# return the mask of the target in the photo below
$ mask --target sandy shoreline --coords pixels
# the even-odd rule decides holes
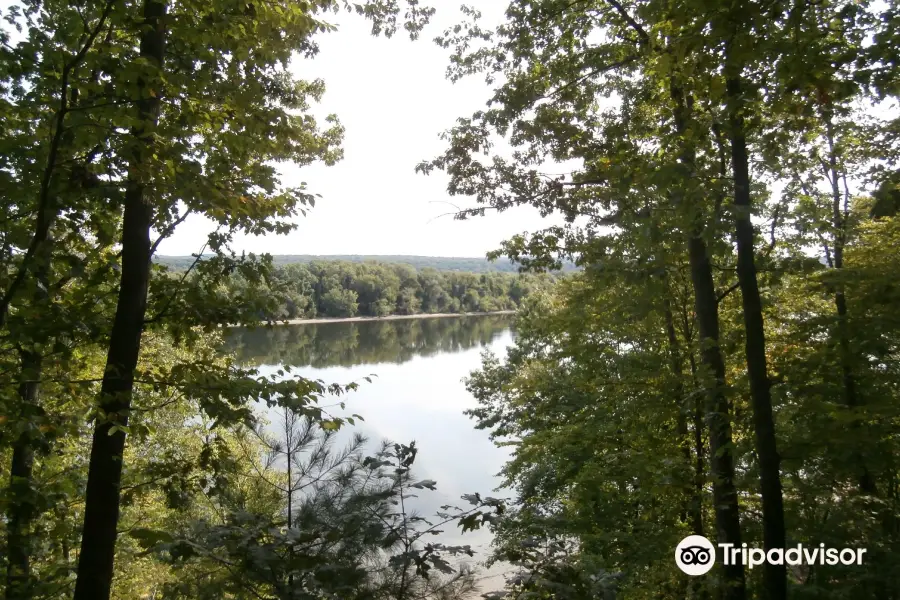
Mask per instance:
[[[378,317],[348,317],[344,318],[336,317],[332,317],[305,319],[295,319],[274,321],[272,325],[292,325],[315,324],[350,322],[360,322],[385,321],[415,319],[477,316],[500,315],[508,315],[515,314],[516,310],[503,310],[501,311],[458,313],[431,313],[407,315],[390,315]],[[223,327],[240,327],[243,325],[236,325],[230,324]]]

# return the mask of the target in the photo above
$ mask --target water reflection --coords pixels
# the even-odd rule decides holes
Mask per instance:
[[[501,480],[496,476],[510,456],[510,449],[495,447],[484,430],[476,430],[463,411],[477,405],[461,380],[481,365],[481,351],[488,350],[502,358],[513,341],[513,318],[510,314],[383,321],[331,323],[230,330],[226,349],[235,352],[241,361],[256,365],[264,376],[274,375],[284,364],[293,367],[292,374],[331,383],[361,382],[360,388],[339,398],[346,404],[340,411],[335,405],[329,408],[336,416],[362,415],[365,420],[340,431],[335,444],[340,448],[353,433],[362,433],[375,446],[383,439],[405,443],[415,440],[420,451],[413,470],[417,478],[437,480],[437,492],[423,492],[409,501],[408,508],[424,516],[431,516],[444,504],[462,506],[461,495],[477,492],[485,496],[508,497],[505,491],[494,493]],[[432,541],[453,545],[469,544],[477,552],[475,561],[486,559],[492,536],[486,528],[464,534],[450,526]],[[503,580],[497,575],[509,566],[500,564],[484,571],[484,591],[498,588]],[[264,411],[271,424],[279,422],[280,414]],[[363,382],[364,376],[377,375],[369,382]]]
[[[236,354],[240,362],[258,365],[285,365],[293,367],[311,366],[317,368],[337,366],[348,367],[365,364],[385,363],[402,364],[418,356],[426,357],[444,353],[455,353],[488,345],[511,327],[512,319],[511,315],[487,315],[381,321],[351,322],[299,325],[283,325],[258,329],[237,328],[230,330],[226,336],[225,350]]]

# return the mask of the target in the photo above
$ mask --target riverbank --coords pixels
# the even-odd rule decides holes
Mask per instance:
[[[274,321],[273,325],[292,325],[359,322],[385,321],[400,320],[434,318],[441,318],[475,316],[506,315],[510,315],[515,314],[516,310],[503,310],[499,311],[456,313],[427,313],[408,315],[391,315],[376,317],[365,316],[361,317],[329,317],[305,319],[294,319]],[[241,327],[241,325],[226,325],[223,327]]]

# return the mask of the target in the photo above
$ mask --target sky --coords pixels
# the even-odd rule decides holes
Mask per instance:
[[[358,16],[343,14],[330,17],[340,30],[319,37],[320,54],[312,60],[299,61],[292,68],[304,78],[322,78],[327,90],[315,115],[337,114],[345,128],[344,159],[335,166],[286,167],[286,183],[306,182],[310,191],[322,195],[307,217],[298,219],[298,229],[287,236],[236,237],[235,250],[276,254],[378,254],[481,257],[517,232],[534,231],[548,225],[532,207],[522,207],[458,222],[446,213],[455,209],[446,202],[473,207],[473,199],[450,197],[446,191],[447,178],[440,172],[425,176],[414,172],[415,164],[438,156],[445,147],[438,134],[453,126],[456,120],[484,107],[492,90],[478,75],[453,84],[444,78],[450,52],[432,42],[434,37],[463,18],[454,0],[442,2],[432,22],[415,43],[401,31],[391,39],[371,37],[369,23]],[[199,252],[211,227],[203,217],[191,217],[169,239],[160,244],[159,255],[186,255]],[[494,0],[481,0],[473,4],[483,11],[486,23],[499,23],[505,3]]]

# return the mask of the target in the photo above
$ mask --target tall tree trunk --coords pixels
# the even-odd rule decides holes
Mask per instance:
[[[689,469],[693,468],[692,443],[688,428],[687,417],[683,380],[684,372],[683,356],[675,327],[669,299],[667,297],[664,301],[664,309],[667,335],[670,352],[670,367],[675,378],[675,386],[674,393],[676,414],[676,430],[685,465]],[[683,512],[683,520],[691,525],[692,531],[695,535],[703,535],[701,501],[693,479],[688,483],[685,498],[685,506]]]
[[[713,498],[717,537],[719,543],[728,543],[741,547],[741,533],[738,497],[734,483],[733,444],[729,404],[725,394],[725,365],[719,345],[719,327],[718,306],[710,262],[706,245],[701,233],[696,232],[689,240],[690,271],[695,295],[695,311],[698,322],[701,366],[705,372],[701,376],[706,395],[706,415],[709,432],[710,468],[713,480]],[[743,600],[746,596],[746,586],[743,564],[723,565],[726,588],[723,595],[723,600]]]
[[[675,326],[670,300],[667,296],[664,300],[664,309],[667,335],[670,352],[670,367],[676,379],[674,393],[676,414],[676,430],[686,469],[691,472],[696,464],[692,455],[693,440],[690,435],[687,416],[689,408],[686,402],[685,387],[683,382],[684,372],[684,360]],[[694,535],[704,536],[702,513],[702,487],[696,487],[696,473],[692,472],[691,477],[686,486],[682,521],[689,524]],[[678,593],[679,596],[696,598],[702,595],[702,581],[695,579],[682,579],[678,581],[681,588]]]
[[[30,497],[32,490],[32,475],[34,459],[34,440],[29,427],[19,435],[14,444],[11,465],[9,491],[12,499],[9,505],[7,515],[7,568],[5,597],[9,600],[23,600],[32,596],[31,589],[33,582],[30,574],[31,536],[31,524],[35,516],[35,509]],[[39,381],[42,363],[42,357],[39,353],[27,351],[22,353],[21,369],[22,379],[18,390],[21,407],[20,413],[24,421],[32,421],[39,397]]]
[[[726,80],[734,194],[735,221],[737,248],[737,273],[741,291],[746,345],[746,360],[753,411],[756,451],[759,464],[762,501],[764,549],[785,548],[786,542],[783,501],[780,474],[780,458],[777,451],[775,429],[769,378],[768,378],[763,314],[754,256],[754,232],[751,220],[751,205],[749,163],[742,107],[743,96],[740,65],[733,59],[733,44],[730,39],[726,45],[726,60],[729,70]],[[785,600],[787,596],[786,566],[766,562],[764,566],[764,586],[766,600]]]
[[[705,409],[709,434],[710,469],[713,481],[713,498],[717,539],[721,543],[728,543],[741,547],[740,510],[734,480],[733,444],[729,403],[725,394],[725,365],[719,344],[719,326],[718,303],[707,245],[703,237],[705,228],[699,207],[692,200],[687,208],[692,213],[693,229],[688,240],[689,265],[695,301],[695,311],[699,332],[700,359],[703,370],[700,377],[706,397]],[[722,600],[743,600],[746,596],[746,585],[743,564],[723,565],[725,589]],[[673,80],[670,86],[670,93],[675,105],[674,116],[676,131],[684,138],[687,134],[688,108],[683,89]],[[685,165],[693,173],[697,157],[686,138],[681,155]]]
[[[822,117],[825,122],[829,156],[828,168],[832,199],[832,224],[833,230],[832,267],[837,270],[843,269],[843,254],[847,236],[846,225],[849,198],[844,198],[840,189],[840,178],[835,143],[833,117],[829,108]],[[852,365],[853,361],[848,320],[848,309],[844,287],[839,281],[834,292],[834,300],[838,323],[837,333],[841,367],[844,402],[849,409],[853,410],[861,404]],[[853,452],[853,461],[858,469],[858,486],[863,493],[873,495],[877,494],[877,485],[858,450]]]
[[[703,406],[701,401],[695,401],[692,410],[692,424],[694,455],[694,482],[695,492],[702,519],[702,499],[705,477],[705,455],[706,451],[703,436]],[[696,361],[691,351],[689,358],[691,377],[695,387],[699,387],[699,382],[697,376],[697,370]],[[700,530],[702,533],[702,521]]]
[[[126,434],[116,425],[127,425],[145,317],[150,270],[150,230],[152,222],[152,207],[145,197],[146,181],[145,167],[152,143],[149,137],[159,117],[159,93],[151,93],[147,82],[141,82],[142,97],[138,104],[140,124],[132,133],[135,143],[124,200],[121,280],[105,370],[100,393],[100,404],[103,414],[98,416],[93,435],[85,503],[85,514],[74,596],[74,600],[108,600],[110,596],[119,511],[120,486]],[[162,69],[166,32],[163,18],[167,9],[166,0],[145,0],[143,10],[144,26],[141,33],[140,54]]]
[[[33,582],[30,572],[30,559],[32,548],[31,524],[37,516],[33,497],[33,468],[37,438],[35,431],[44,412],[39,405],[40,381],[43,364],[43,356],[39,351],[22,349],[20,353],[21,361],[21,380],[18,390],[19,402],[18,417],[21,422],[27,424],[14,443],[10,469],[9,493],[11,497],[7,512],[7,575],[5,596],[9,600],[24,600],[33,596]],[[32,303],[38,307],[48,304],[50,285],[49,277],[51,256],[52,236],[48,233],[34,256],[35,279],[38,283]],[[43,335],[30,340],[32,344],[43,341]]]
[[[694,476],[695,496],[697,503],[697,509],[700,513],[699,528],[699,535],[704,535],[702,521],[703,494],[706,477],[705,464],[705,458],[706,450],[703,438],[704,425],[703,420],[703,404],[702,399],[696,399],[692,408],[693,417],[692,421],[694,449]],[[702,580],[698,579],[693,598],[700,600],[706,600],[709,596],[709,591]],[[689,355],[691,379],[695,386],[698,387],[697,366],[692,350]]]

